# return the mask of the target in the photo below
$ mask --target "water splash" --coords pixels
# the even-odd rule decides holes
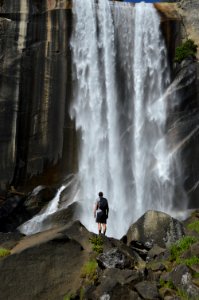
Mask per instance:
[[[163,211],[170,212],[174,210],[174,199],[177,184],[178,192],[181,188],[179,162],[174,152],[170,153],[170,148],[168,136],[166,132],[167,109],[166,105],[169,82],[169,72],[166,49],[160,30],[160,20],[158,14],[152,4],[139,3],[134,7],[129,4],[114,3],[112,6],[108,0],[99,0],[96,6],[93,0],[73,0],[73,6],[74,24],[71,45],[73,55],[75,88],[74,93],[75,100],[71,109],[71,116],[75,118],[77,128],[80,132],[81,140],[79,158],[79,176],[80,186],[79,199],[82,204],[82,211],[81,220],[89,230],[96,231],[96,225],[92,215],[93,204],[98,193],[101,189],[109,200],[110,208],[110,224],[108,224],[108,234],[119,238],[125,233],[129,225],[148,209],[158,209]]]

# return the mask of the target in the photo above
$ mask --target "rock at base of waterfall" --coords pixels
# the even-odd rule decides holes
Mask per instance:
[[[40,186],[36,188],[28,195],[28,196],[24,204],[26,208],[26,209],[30,214],[30,216],[34,216],[35,215],[48,203],[53,199],[56,194],[57,191],[56,188],[45,186]]]
[[[179,239],[184,235],[184,230],[183,226],[181,222],[173,218],[167,214],[162,212],[149,210],[134,223],[130,227],[127,233],[127,239],[129,246],[132,241],[139,241],[147,245],[151,245],[151,246],[156,244],[161,247],[167,247]]]

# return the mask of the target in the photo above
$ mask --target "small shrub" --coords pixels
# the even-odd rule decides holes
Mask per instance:
[[[199,233],[199,221],[194,221],[196,222],[190,223],[187,227],[188,229],[196,232]]]
[[[81,273],[81,277],[85,279],[86,281],[86,282],[90,283],[94,283],[97,279],[97,267],[98,265],[96,261],[95,260],[91,260],[87,262],[82,268]]]
[[[10,255],[11,251],[10,253],[10,250],[4,248],[0,248],[0,257],[4,257]]]
[[[198,46],[197,46],[193,40],[189,39],[188,39],[180,46],[176,48],[175,55],[175,62],[181,63],[179,62],[181,62],[185,59],[189,57],[196,57],[197,49]]]
[[[173,261],[177,260],[180,255],[185,251],[194,243],[198,240],[197,238],[189,236],[185,236],[170,247],[170,259]]]
[[[180,259],[178,260],[177,258],[177,263],[179,260],[179,263],[182,263],[188,266],[190,266],[194,265],[199,264],[199,257],[194,256],[186,259]]]
[[[99,236],[95,236],[92,238],[90,238],[90,242],[91,242],[93,246],[92,245],[92,250],[99,254],[103,252],[103,241],[101,237]]]

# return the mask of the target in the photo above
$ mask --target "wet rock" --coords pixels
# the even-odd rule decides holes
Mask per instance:
[[[116,248],[114,248],[110,250],[104,253],[103,253],[97,257],[98,264],[102,269],[107,268],[120,268],[118,269],[130,268],[132,265],[132,263],[127,256],[122,253],[121,251]]]
[[[160,299],[160,296],[158,291],[157,284],[154,282],[143,281],[135,285],[135,288],[141,297],[147,300],[151,300]]]
[[[25,202],[24,203],[26,210],[29,212],[31,216],[34,216],[36,214],[46,205],[55,197],[57,190],[56,188],[44,186],[39,186],[33,190],[28,196]]]
[[[148,245],[146,245],[138,241],[134,241],[134,240],[130,242],[130,245],[132,249],[138,253],[141,258],[145,260],[148,254],[148,252],[151,247]]]
[[[128,244],[135,240],[139,240],[141,243],[145,244],[147,243],[153,245],[157,244],[158,246],[163,248],[167,247],[181,238],[184,234],[184,229],[182,223],[165,213],[157,211],[152,211],[148,211],[141,217],[132,225],[130,227],[127,233]]]
[[[56,227],[56,226],[69,224],[70,222],[75,220],[75,213],[78,208],[79,208],[79,204],[78,202],[74,202],[66,208],[61,210],[59,210],[47,216],[42,222],[42,230],[45,230]]]
[[[17,195],[10,195],[9,197],[3,204],[0,208],[0,232],[10,232],[15,231],[18,226],[22,223],[30,218],[30,214],[27,211],[24,205],[25,197]]]

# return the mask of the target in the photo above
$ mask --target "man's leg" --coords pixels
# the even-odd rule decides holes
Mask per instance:
[[[101,223],[98,223],[98,231],[100,235],[101,233]]]
[[[106,224],[102,224],[103,232],[104,236],[106,233]]]

